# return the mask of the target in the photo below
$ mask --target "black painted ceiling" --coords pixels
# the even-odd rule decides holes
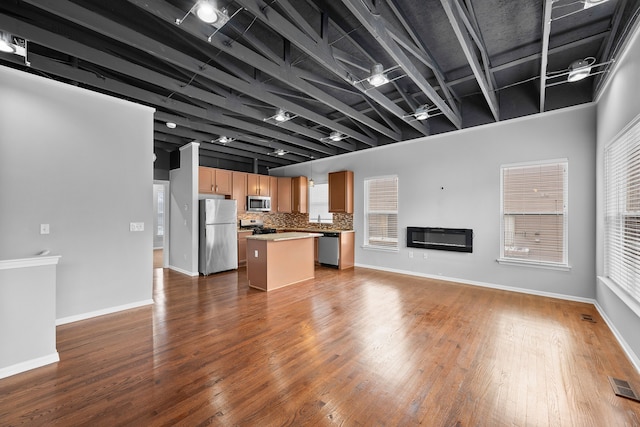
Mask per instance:
[[[201,142],[201,164],[246,171],[275,167],[547,111],[592,101],[605,75],[635,21],[640,1],[610,0],[586,9],[581,0],[217,0],[218,9],[225,8],[230,19],[220,28],[200,21],[192,11],[197,0],[3,0],[0,4],[0,30],[26,41],[26,57],[0,52],[0,64],[155,107],[155,152],[173,151],[192,140]],[[591,57],[596,64],[591,76],[579,82],[566,83],[566,70],[573,61]],[[381,64],[391,82],[375,88],[366,79],[375,63]],[[278,107],[287,111],[291,119],[280,124],[273,119]],[[422,105],[431,113],[427,120],[416,120],[413,114]],[[332,131],[344,138],[336,142],[328,138]],[[166,121],[178,124],[173,130],[165,126]],[[233,141],[219,142],[223,135]]]

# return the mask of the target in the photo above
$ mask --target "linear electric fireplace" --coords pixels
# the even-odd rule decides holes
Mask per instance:
[[[407,247],[452,251],[472,253],[473,229],[467,229],[437,228],[433,227],[407,227]]]

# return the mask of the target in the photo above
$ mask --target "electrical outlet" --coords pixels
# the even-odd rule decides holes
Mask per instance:
[[[45,234],[49,234],[50,232],[50,225],[48,224],[40,224],[40,234],[44,235]]]
[[[257,258],[258,258],[258,250],[254,250],[254,257]]]
[[[428,254],[426,253],[423,254],[423,259],[426,260],[428,259]]]
[[[144,223],[142,222],[131,222],[130,225],[130,231],[133,232],[144,231]]]
[[[409,251],[408,256],[409,258],[413,258],[414,255],[412,251]]]

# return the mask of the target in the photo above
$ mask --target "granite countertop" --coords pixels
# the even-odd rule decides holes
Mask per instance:
[[[321,233],[353,233],[354,231],[355,230],[350,230],[330,229],[308,228],[292,228],[284,227],[282,228],[278,228],[278,230],[293,230],[297,232]]]
[[[284,233],[280,233],[264,234],[247,236],[247,239],[259,240],[268,241],[280,241],[289,240],[319,237],[323,234],[308,232],[286,232]]]

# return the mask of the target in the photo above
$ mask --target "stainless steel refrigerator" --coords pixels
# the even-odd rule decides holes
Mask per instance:
[[[199,272],[205,275],[227,270],[237,269],[238,265],[237,250],[237,209],[236,200],[216,199],[200,199],[199,212]]]

